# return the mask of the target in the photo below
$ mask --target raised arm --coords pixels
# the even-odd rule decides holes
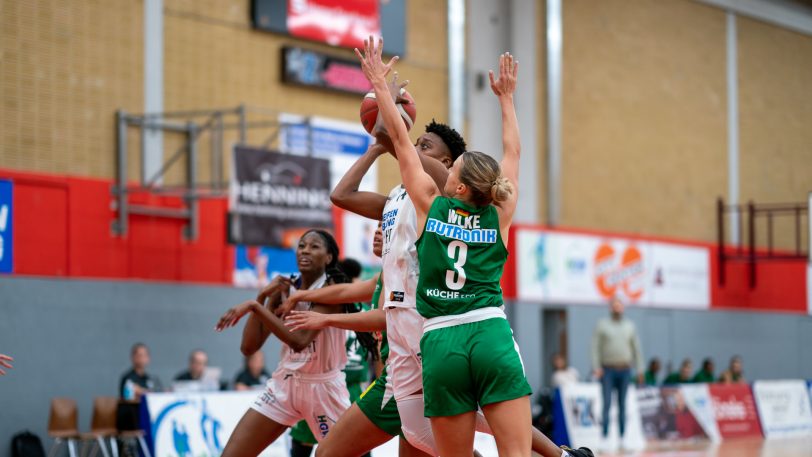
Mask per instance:
[[[386,152],[386,148],[379,144],[373,144],[368,149],[351,167],[343,176],[332,192],[330,197],[333,204],[339,207],[365,217],[376,220],[381,220],[383,209],[387,200],[386,196],[375,192],[359,191],[360,184],[364,176],[378,157]]]
[[[386,323],[385,312],[381,309],[376,309],[370,311],[346,314],[323,314],[310,311],[293,311],[285,323],[292,331],[309,330],[318,330],[327,327],[332,327],[360,332],[370,332],[386,330]]]
[[[501,233],[507,233],[513,218],[518,199],[518,186],[520,154],[521,150],[519,128],[513,98],[517,82],[518,64],[508,52],[499,57],[499,76],[495,80],[493,71],[488,72],[492,90],[498,99],[502,115],[502,134],[503,158],[500,165],[502,174],[512,185],[513,191],[507,199],[498,205]]]
[[[276,315],[285,316],[294,308],[297,303],[307,301],[324,305],[341,305],[346,303],[369,302],[372,298],[378,277],[376,276],[368,280],[351,283],[344,283],[325,286],[314,290],[299,290],[289,296],[278,309]]]
[[[418,154],[421,164],[426,173],[430,176],[437,186],[438,189],[444,189],[447,180],[449,175],[449,171],[445,164],[425,154]],[[397,157],[392,142],[384,128],[376,133],[376,141],[388,150],[397,161]]]
[[[269,332],[273,334],[281,341],[292,348],[295,351],[301,351],[309,345],[318,333],[318,330],[310,330],[298,332],[291,332],[284,324],[282,320],[266,307],[254,300],[250,300],[234,307],[230,309],[221,317],[214,330],[221,331],[230,327],[235,326],[244,315],[250,313],[258,319]],[[314,305],[313,311],[326,314],[330,314],[340,312],[340,309],[330,306],[318,305]]]
[[[251,355],[261,348],[270,334],[270,332],[261,321],[252,313],[249,317],[244,328],[241,343],[241,352],[247,356]],[[282,276],[277,276],[266,286],[261,290],[257,297],[256,301],[273,311],[273,306],[281,304],[282,291],[290,289],[290,279]]]
[[[365,51],[363,55],[357,48],[355,51],[361,62],[366,77],[371,82],[378,101],[378,107],[394,147],[404,185],[416,209],[418,218],[418,228],[422,226],[433,199],[440,194],[440,190],[428,174],[424,171],[417,153],[410,141],[406,127],[391,95],[385,78],[398,58],[394,57],[385,65],[381,59],[383,39],[379,39],[377,45],[371,36],[365,43]]]

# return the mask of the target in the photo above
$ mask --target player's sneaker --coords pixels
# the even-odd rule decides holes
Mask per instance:
[[[573,457],[594,457],[594,453],[589,448],[583,447],[577,449],[573,449],[566,446],[562,446],[560,447]]]

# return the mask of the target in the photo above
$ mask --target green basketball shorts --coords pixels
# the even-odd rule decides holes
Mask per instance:
[[[424,333],[420,343],[423,362],[423,376],[426,417],[451,416],[477,410],[481,406],[515,399],[530,395],[532,391],[526,379],[523,364],[508,321],[502,318],[491,318],[485,320],[435,329]]]
[[[401,422],[399,412],[394,398],[390,395],[387,402],[383,404],[386,391],[386,375],[384,371],[381,377],[377,378],[361,395],[360,399],[356,403],[367,418],[380,429],[393,436],[398,436],[401,432]]]

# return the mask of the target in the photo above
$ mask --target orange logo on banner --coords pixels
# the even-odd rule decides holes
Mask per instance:
[[[634,246],[628,246],[623,252],[618,262],[615,250],[609,243],[603,243],[596,250],[594,259],[595,280],[596,286],[601,296],[607,299],[617,294],[619,287],[628,298],[633,301],[638,299],[642,296],[643,290],[642,285],[637,283],[643,272],[643,261],[641,252]]]

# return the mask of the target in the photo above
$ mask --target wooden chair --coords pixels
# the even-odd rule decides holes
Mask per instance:
[[[114,397],[97,397],[94,398],[90,432],[81,435],[82,439],[92,443],[89,457],[94,457],[100,449],[104,457],[110,457],[105,444],[105,438],[109,441],[110,446],[113,457],[118,457],[118,447],[116,441],[116,437],[118,433],[116,426],[116,422],[118,403],[118,398]]]
[[[76,451],[76,445],[81,439],[78,429],[78,410],[75,400],[68,398],[53,398],[51,401],[48,426],[48,435],[54,439],[54,443],[48,453],[48,457],[53,457],[56,452],[64,442],[67,444],[70,457],[78,457]]]

